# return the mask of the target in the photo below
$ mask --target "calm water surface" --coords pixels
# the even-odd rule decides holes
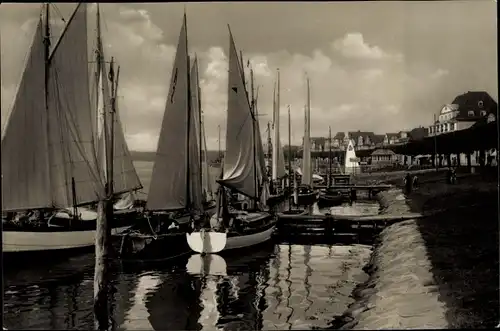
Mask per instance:
[[[365,246],[310,246],[270,243],[248,252],[221,257],[210,264],[210,270],[218,270],[208,275],[202,275],[194,270],[189,257],[174,263],[131,269],[118,264],[114,265],[112,319],[116,330],[152,329],[157,330],[237,330],[290,329],[326,327],[335,316],[341,315],[352,301],[349,295],[355,286],[367,278],[361,269],[369,258],[370,250]],[[58,263],[47,263],[44,268],[25,268],[21,270],[6,270],[4,276],[4,326],[11,329],[93,329],[92,301],[93,293],[93,254],[74,257]],[[334,208],[331,212],[351,214],[373,214],[378,212],[378,204],[359,204]],[[136,164],[140,176],[147,189],[151,168],[141,167]]]

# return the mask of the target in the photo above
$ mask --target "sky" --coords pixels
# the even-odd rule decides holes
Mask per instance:
[[[272,116],[273,87],[278,67],[281,75],[280,127],[282,144],[288,144],[287,108],[291,108],[292,144],[301,144],[304,130],[304,106],[306,102],[306,72],[311,84],[311,133],[312,137],[327,136],[330,126],[333,134],[339,131],[372,131],[378,134],[396,132],[430,124],[434,114],[458,95],[470,91],[485,91],[498,101],[496,2],[488,0],[465,1],[357,2],[312,2],[208,3],[100,4],[104,39],[108,55],[113,55],[121,67],[119,109],[130,150],[155,151],[169,86],[172,67],[184,9],[187,14],[189,52],[197,55],[200,67],[202,102],[208,149],[218,149],[218,126],[222,127],[221,143],[224,148],[227,101],[227,57],[229,45],[228,23],[231,28],[238,49],[242,50],[245,64],[249,59],[254,69],[256,85],[259,89],[258,111],[263,137],[267,136],[265,129]],[[0,8],[1,59],[1,112],[3,129],[9,114],[24,67],[26,56],[40,12],[40,4],[2,4]],[[60,31],[76,4],[56,4],[52,11],[52,22]],[[89,5],[89,36],[94,36],[95,5]]]

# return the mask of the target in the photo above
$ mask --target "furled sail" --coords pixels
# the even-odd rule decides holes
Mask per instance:
[[[230,31],[229,60],[228,93],[227,128],[226,131],[226,151],[224,161],[223,177],[218,181],[223,185],[240,193],[253,198],[257,198],[259,194],[255,175],[258,174],[256,167],[260,168],[253,158],[255,153],[253,136],[254,132],[253,117],[245,90],[242,70],[232,35]]]
[[[40,19],[34,35],[25,67],[9,119],[5,128],[4,136],[1,142],[2,190],[2,209],[9,211],[41,208],[51,206],[52,202],[48,167],[49,163],[47,149],[47,116],[45,104],[45,65],[43,25]]]
[[[207,156],[206,135],[205,137],[204,123],[202,119],[201,98],[201,91],[199,77],[199,71],[197,58],[195,57],[190,76],[191,86],[193,115],[196,125],[196,134],[200,134],[197,138],[200,148],[200,165],[202,169],[200,169],[201,173],[203,192],[203,198],[207,201],[213,199],[213,191],[210,176]]]
[[[114,188],[113,193],[120,194],[137,190],[143,188],[133,163],[131,155],[126,142],[118,105],[118,100],[115,96],[115,106],[113,140],[114,144],[113,163],[113,180]],[[106,78],[107,67],[104,63],[101,85],[104,81],[103,92],[103,99],[110,102],[105,102],[100,113],[99,123],[101,128],[104,124],[104,116],[106,115],[108,123],[112,119],[109,115],[111,111],[111,100],[111,96],[109,84]],[[104,170],[106,158],[104,149],[105,145],[104,133],[102,128],[99,133],[98,150],[98,158],[102,163],[100,168]],[[109,82],[112,84],[115,82]],[[117,94],[115,89],[115,95]]]
[[[202,121],[201,128],[201,134],[203,142],[203,168],[202,172],[203,184],[205,191],[205,197],[206,201],[212,200],[214,197],[214,193],[211,176],[210,175],[208,159],[207,153],[208,154],[205,131],[204,126],[204,121]]]
[[[285,176],[285,167],[283,150],[281,145],[280,138],[280,79],[280,75],[278,70],[277,77],[277,90],[274,95],[273,112],[273,122],[272,126],[274,135],[273,136],[272,163],[272,179],[277,180]]]
[[[187,183],[188,179],[188,121],[190,116],[189,111],[189,64],[187,38],[186,17],[184,16],[183,24],[180,32],[176,54],[172,71],[169,91],[166,102],[166,106],[161,128],[146,207],[150,210],[176,210],[187,208],[190,202],[188,195],[189,191]]]
[[[307,104],[305,108],[305,116],[304,131],[303,154],[303,163],[302,167],[303,171],[302,178],[302,184],[307,185],[312,185],[311,153],[310,138],[310,94],[309,79],[307,79]]]

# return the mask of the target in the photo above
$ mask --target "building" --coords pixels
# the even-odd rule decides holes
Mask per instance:
[[[398,142],[400,138],[400,134],[398,133],[386,133],[384,137],[383,144],[386,145],[392,145],[398,143]]]
[[[439,114],[435,117],[434,122],[429,128],[429,135],[432,136],[470,128],[473,125],[479,120],[486,117],[489,121],[496,120],[497,104],[487,92],[481,91],[470,91],[456,97],[451,104],[447,104],[443,106]]]
[[[333,148],[344,150],[350,140],[354,140],[354,146],[355,150],[359,150],[368,149],[375,147],[380,141],[379,135],[374,134],[374,132],[366,132],[358,130],[359,131],[339,132],[332,138],[332,144]]]
[[[429,135],[429,129],[425,127],[419,126],[421,127],[415,128],[413,129],[408,132],[408,135],[409,141],[418,141],[422,140]]]
[[[397,156],[392,150],[386,149],[376,149],[371,155],[371,164],[374,165],[391,165],[398,161],[398,157]]]

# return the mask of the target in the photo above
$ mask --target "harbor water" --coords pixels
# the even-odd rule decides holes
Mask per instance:
[[[359,245],[296,245],[271,242],[243,254],[227,255],[214,262],[221,264],[222,273],[205,275],[196,274],[189,270],[189,255],[184,259],[160,265],[128,268],[117,262],[113,267],[112,285],[113,297],[111,317],[114,330],[171,330],[175,329],[204,330],[310,329],[327,327],[334,318],[341,315],[353,301],[350,295],[355,286],[367,279],[362,269],[371,254],[370,247]],[[48,262],[42,267],[29,267],[29,261],[24,269],[11,270],[7,267],[4,276],[4,326],[11,329],[93,329],[93,254],[86,254],[55,263]],[[360,203],[332,208],[331,213],[356,214],[374,214],[378,212],[378,203]],[[146,162],[137,162],[136,167],[147,191],[152,164]],[[220,170],[213,169],[215,175]]]

